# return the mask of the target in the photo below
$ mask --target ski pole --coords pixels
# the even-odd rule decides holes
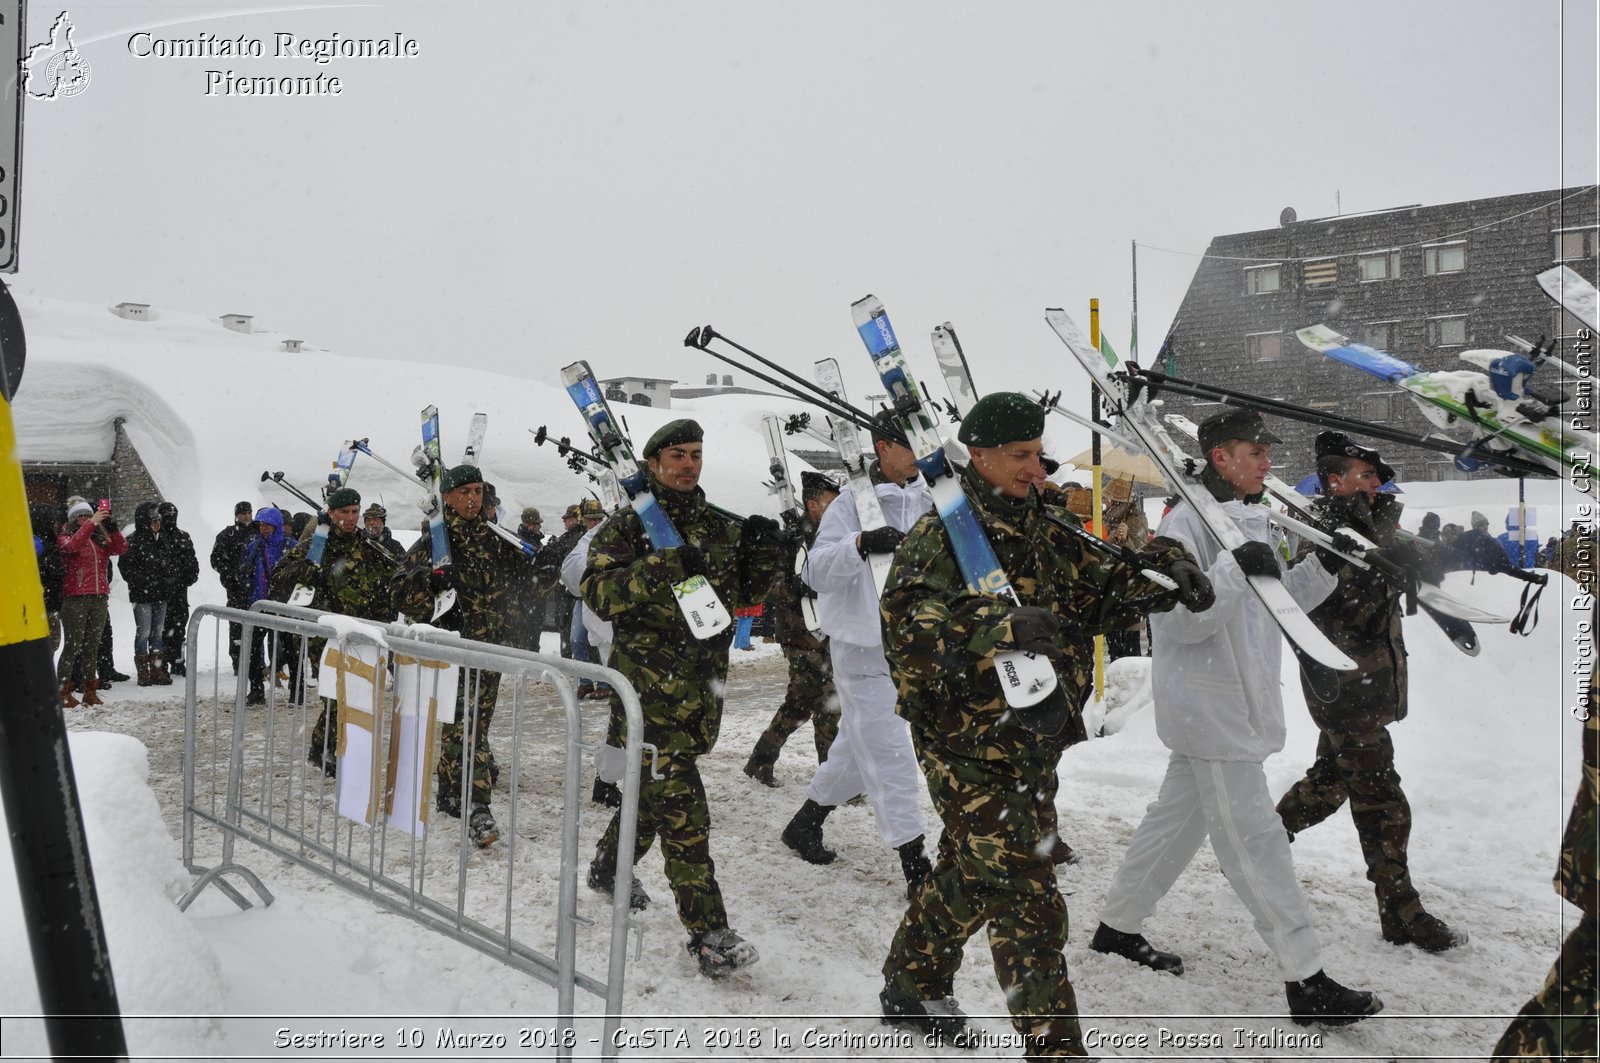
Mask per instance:
[[[351,440],[349,445],[360,452],[367,455],[408,481],[419,478],[419,473],[417,469],[406,470],[385,459],[371,449],[366,438]]]
[[[318,513],[322,513],[322,505],[314,500],[308,495],[285,480],[283,471],[271,472],[263,471],[261,478],[262,482],[271,481],[311,507]]]
[[[559,454],[577,459],[584,463],[595,463],[609,468],[610,464],[604,457],[594,452],[573,446],[567,436],[557,439],[548,436],[547,427],[542,425],[536,430],[529,427],[528,431],[535,436],[535,444],[541,446],[548,443],[556,448]]]

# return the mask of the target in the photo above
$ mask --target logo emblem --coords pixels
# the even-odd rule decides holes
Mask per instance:
[[[22,83],[28,97],[41,100],[51,100],[79,95],[88,87],[91,76],[91,66],[73,44],[73,25],[67,12],[63,11],[53,23],[50,37],[47,41],[31,46],[22,62]]]

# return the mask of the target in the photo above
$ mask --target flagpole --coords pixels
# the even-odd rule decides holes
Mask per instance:
[[[1103,519],[1101,434],[1093,430],[1091,440],[1092,485],[1091,490],[1091,532],[1103,539],[1105,535]],[[1105,638],[1097,634],[1094,639],[1094,660],[1093,673],[1095,697],[1097,701],[1103,700],[1105,691]],[[1090,344],[1098,352],[1100,348],[1099,304],[1098,298],[1090,298]],[[1091,419],[1098,424],[1101,414],[1099,390],[1091,384]]]

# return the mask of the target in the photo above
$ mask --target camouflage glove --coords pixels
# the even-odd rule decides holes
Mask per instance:
[[[863,559],[872,554],[893,553],[905,536],[903,533],[891,526],[886,525],[879,528],[861,532],[858,541],[858,552]]]
[[[1178,586],[1177,595],[1178,601],[1192,612],[1204,612],[1215,603],[1215,594],[1207,576],[1194,562],[1186,558],[1177,558],[1164,571]]]
[[[428,578],[428,588],[430,593],[436,597],[448,590],[453,590],[459,596],[464,589],[459,576],[452,564],[431,571]]]
[[[682,574],[681,578],[672,580],[675,584],[696,576],[706,576],[708,572],[704,555],[700,548],[691,544],[686,544],[680,547],[670,548],[662,551],[662,556],[669,561],[675,561]]]
[[[740,542],[753,546],[779,542],[784,538],[779,523],[772,518],[757,514],[745,519]]]
[[[1264,576],[1276,579],[1282,578],[1276,553],[1268,543],[1250,540],[1230,552],[1246,576]]]
[[[1060,630],[1060,621],[1049,609],[1033,606],[1018,606],[1013,608],[1006,618],[1010,624],[1013,642],[1018,650],[1027,653],[1043,655],[1053,659],[1059,656],[1061,652],[1053,640]]]

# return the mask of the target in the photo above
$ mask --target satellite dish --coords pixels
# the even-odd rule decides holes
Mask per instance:
[[[1297,214],[1293,207],[1286,207],[1280,212],[1279,219],[1280,226],[1287,226],[1292,224],[1297,221]]]

